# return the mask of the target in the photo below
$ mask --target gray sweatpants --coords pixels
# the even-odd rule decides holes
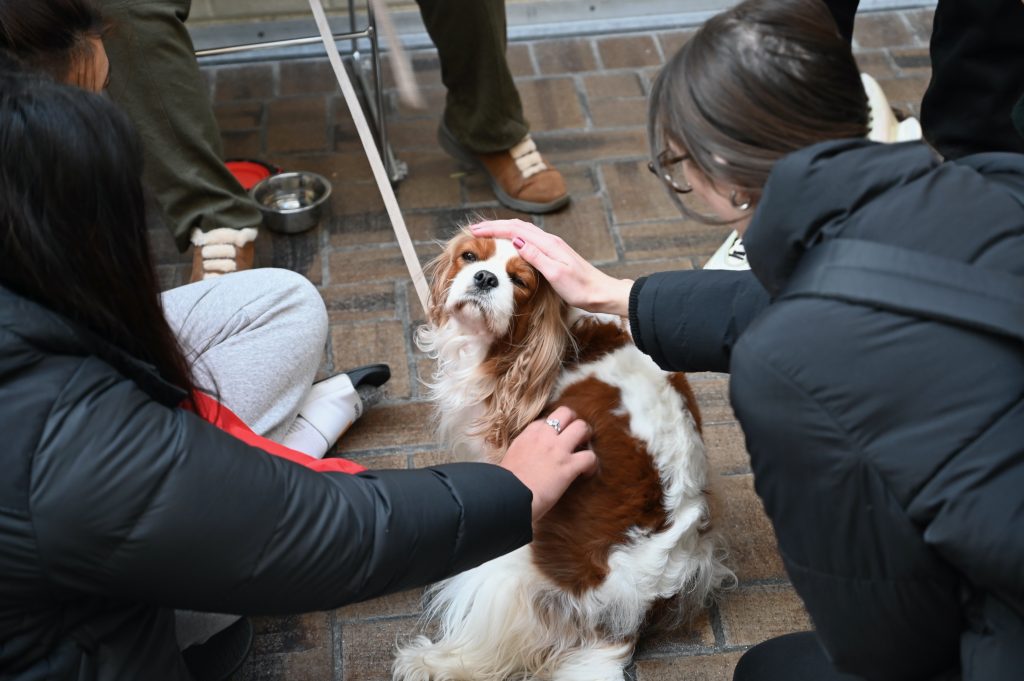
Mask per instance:
[[[256,432],[279,441],[295,417],[300,404],[308,393],[322,360],[327,336],[327,314],[321,295],[306,278],[289,270],[262,268],[209,279],[166,291],[162,296],[165,315],[184,348],[199,387],[215,396]]]
[[[327,334],[327,314],[322,298],[313,285],[301,275],[282,269],[256,269],[205,280],[163,292],[162,299],[165,315],[183,347],[199,387],[216,396],[257,433],[279,441],[295,417],[301,402],[309,392],[323,355]],[[237,620],[239,616],[177,610],[176,615],[176,634],[180,649],[202,643]]]

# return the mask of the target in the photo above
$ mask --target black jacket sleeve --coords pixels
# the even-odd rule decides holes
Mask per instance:
[[[494,465],[466,463],[412,471],[375,471],[353,476],[318,473],[247,446],[191,414],[156,404],[131,382],[108,372],[98,360],[88,360],[54,406],[50,423],[34,455],[29,507],[43,569],[54,587],[176,608],[244,614],[300,612],[330,608],[435,581],[517,548],[531,540],[531,493],[511,473]]]
[[[652,357],[661,368],[670,371],[707,371],[728,372],[732,348],[745,328],[769,303],[768,294],[750,271],[713,271],[696,270],[659,273],[637,280],[631,291],[629,315],[632,335],[638,348]]]

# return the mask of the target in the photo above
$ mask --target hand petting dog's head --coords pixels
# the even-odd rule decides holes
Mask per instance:
[[[488,335],[495,341],[506,339],[517,345],[533,332],[539,331],[536,325],[541,324],[542,330],[564,335],[564,304],[543,277],[521,257],[508,240],[475,237],[467,231],[452,238],[447,244],[443,253],[432,263],[431,322],[437,327],[453,319],[464,331]]]

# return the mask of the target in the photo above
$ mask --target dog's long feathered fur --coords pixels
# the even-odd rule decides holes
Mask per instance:
[[[577,480],[555,507],[537,523],[532,544],[433,586],[424,616],[438,623],[436,642],[422,636],[400,648],[394,664],[394,678],[405,681],[498,681],[536,677],[561,681],[621,680],[639,633],[654,607],[671,599],[688,613],[706,605],[715,590],[733,577],[723,564],[720,537],[710,529],[707,464],[696,405],[683,375],[665,373],[634,347],[620,318],[571,311],[536,271],[524,262],[508,242],[474,238],[466,232],[455,237],[433,265],[431,324],[418,330],[417,342],[438,364],[429,391],[438,408],[441,439],[466,458],[498,461],[510,442],[528,423],[564,403],[590,424],[600,469],[594,477]]]

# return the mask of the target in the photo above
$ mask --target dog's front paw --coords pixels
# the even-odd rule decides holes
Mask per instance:
[[[472,676],[466,674],[461,658],[455,651],[435,643],[425,636],[419,636],[400,646],[397,652],[392,668],[393,681],[472,681]]]
[[[424,636],[419,636],[399,648],[392,666],[392,675],[393,681],[431,681],[432,677],[430,668],[426,665],[426,658],[432,646],[431,640]]]

